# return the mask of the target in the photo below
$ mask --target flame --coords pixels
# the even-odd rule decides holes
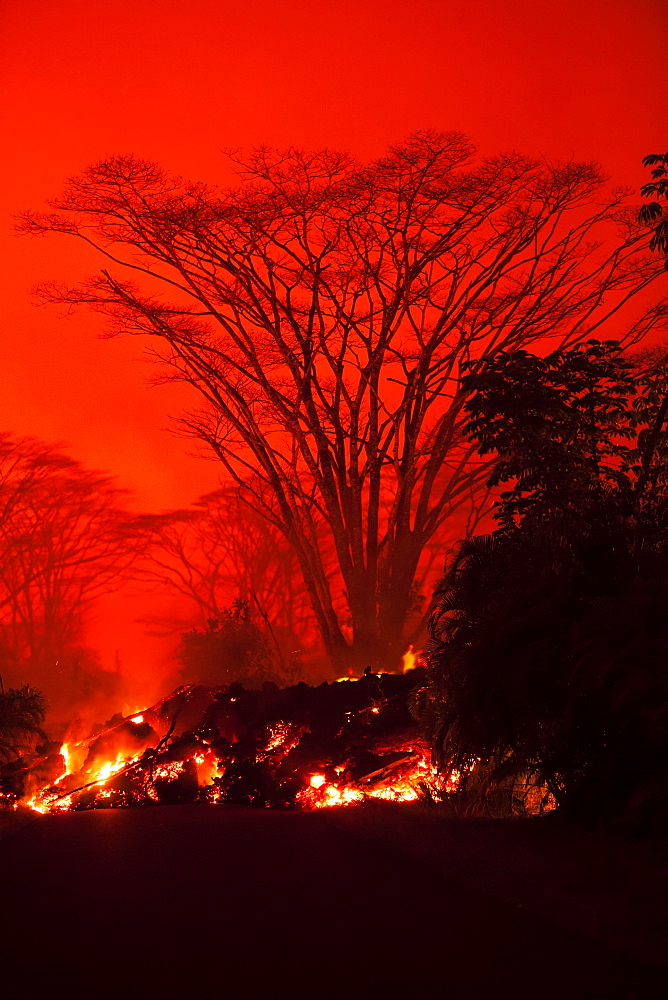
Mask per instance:
[[[196,755],[193,759],[195,763],[197,772],[197,783],[200,788],[204,788],[213,784],[214,780],[219,774],[219,760],[213,751],[206,751]]]
[[[371,775],[364,781],[356,783],[348,782],[337,783],[329,782],[323,773],[311,774],[306,785],[296,797],[303,808],[313,809],[352,804],[371,799],[377,799],[396,802],[417,800],[421,793],[421,787],[428,786],[434,787],[441,784],[439,772],[427,761],[427,751],[422,748],[412,747],[403,759],[376,775]],[[451,776],[444,791],[455,791],[459,781],[459,775]],[[340,766],[334,769],[337,774],[342,774],[345,768]]]
[[[410,644],[407,650],[402,657],[402,671],[404,674],[416,668],[418,664],[419,653],[415,653],[413,644]]]
[[[129,763],[129,759],[124,758],[119,754],[114,761],[106,761],[94,774],[93,781],[96,783],[103,783],[114,774],[120,770],[125,764]]]
[[[154,780],[158,779],[173,780],[179,777],[183,772],[186,766],[184,761],[177,760],[175,761],[168,762],[160,766],[154,771],[153,776]]]
[[[83,742],[73,743],[63,742],[60,748],[59,753],[63,759],[64,765],[64,771],[56,780],[55,784],[60,784],[64,779],[80,770],[83,765],[88,749],[88,744],[84,740]]]

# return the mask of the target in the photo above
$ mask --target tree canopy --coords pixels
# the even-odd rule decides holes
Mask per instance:
[[[666,269],[668,269],[668,217],[664,207],[661,203],[668,200],[668,153],[664,154],[650,154],[643,159],[643,166],[652,167],[651,175],[653,180],[642,186],[641,191],[642,197],[652,199],[640,208],[640,220],[645,223],[654,224],[654,231],[650,243],[650,248],[664,255]]]
[[[182,676],[185,682],[215,686],[239,682],[251,687],[260,687],[264,681],[289,680],[295,679],[281,674],[281,663],[277,664],[268,639],[257,624],[252,620],[248,602],[238,599],[228,607],[221,609],[215,616],[210,618],[203,629],[193,629],[183,636],[179,653]]]
[[[2,673],[22,683],[25,678],[39,683],[51,696],[58,685],[69,689],[82,651],[78,649],[85,615],[97,597],[113,588],[128,571],[140,547],[140,537],[134,530],[132,517],[124,507],[126,496],[107,475],[86,469],[56,447],[32,438],[15,437],[0,433],[0,658]]]
[[[146,552],[139,571],[140,577],[185,598],[201,625],[218,616],[219,609],[230,605],[233,600],[246,601],[270,631],[280,659],[290,662],[298,648],[313,642],[312,615],[295,553],[281,533],[259,513],[240,500],[236,490],[227,486],[202,497],[191,508],[140,517],[138,523],[147,542]],[[152,619],[153,624],[174,632],[185,623]]]
[[[582,340],[615,322],[631,342],[664,319],[664,306],[649,305],[622,319],[625,305],[663,271],[647,249],[647,235],[621,193],[606,194],[600,169],[589,163],[552,164],[513,153],[482,159],[463,134],[423,132],[411,136],[368,165],[343,152],[257,149],[245,160],[232,156],[240,183],[227,189],[189,182],[137,157],[119,156],[95,165],[70,181],[50,212],[25,214],[20,227],[27,234],[59,233],[80,239],[98,251],[104,269],[76,288],[42,287],[48,301],[87,305],[108,317],[111,332],[149,337],[167,377],[183,380],[200,392],[204,407],[185,418],[185,427],[212,448],[225,475],[294,548],[325,647],[341,672],[370,664],[397,665],[405,647],[416,579],[427,543],[472,508],[487,480],[486,464],[463,432],[461,365],[551,338],[562,345]]]
[[[581,819],[620,819],[633,825],[664,824],[668,818],[665,773],[668,762],[668,628],[664,611],[668,587],[668,368],[664,359],[625,358],[618,344],[594,342],[542,358],[522,352],[500,354],[466,378],[468,426],[483,452],[495,454],[492,482],[509,484],[497,503],[498,529],[490,535],[464,541],[441,584],[432,618],[431,682],[423,712],[445,766],[466,769],[481,760],[496,778],[528,771],[538,774],[562,806]]]

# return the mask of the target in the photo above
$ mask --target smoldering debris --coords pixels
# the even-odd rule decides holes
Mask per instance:
[[[22,801],[43,812],[201,802],[239,804],[281,809],[308,808],[362,801],[368,798],[415,799],[438,779],[429,762],[429,752],[410,710],[411,697],[425,682],[425,671],[419,668],[404,674],[367,673],[361,678],[311,686],[303,682],[284,688],[266,682],[260,690],[247,690],[238,682],[226,687],[183,686],[150,708],[128,717],[116,716],[95,735],[77,744],[45,747],[39,759],[21,761],[1,775],[4,800]]]

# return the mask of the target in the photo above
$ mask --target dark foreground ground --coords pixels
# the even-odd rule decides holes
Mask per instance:
[[[429,850],[411,856],[396,837],[370,836],[370,824],[392,826],[392,813],[376,812],[361,825],[331,813],[284,813],[219,806],[177,806],[130,810],[111,810],[40,817],[0,842],[3,924],[1,967],[4,983],[21,983],[21,997],[66,995],[256,997],[283,995],[389,996],[395,983],[400,995],[450,997],[509,995],[513,997],[652,997],[662,995],[666,974],[651,962],[555,925],[546,915],[485,892],[484,877],[478,886],[448,877],[447,864],[431,861]]]

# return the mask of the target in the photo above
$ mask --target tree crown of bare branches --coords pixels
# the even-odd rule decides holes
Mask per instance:
[[[314,517],[329,525],[350,602],[364,590],[377,605],[381,594],[412,581],[421,548],[447,518],[485,483],[485,470],[462,435],[460,364],[553,337],[563,346],[592,336],[663,270],[646,251],[647,236],[620,191],[605,197],[600,169],[589,163],[550,164],[512,153],[477,161],[472,143],[459,133],[416,133],[368,166],[341,152],[257,149],[246,161],[232,154],[240,184],[225,190],[170,177],[156,166],[134,157],[118,157],[93,166],[70,183],[50,214],[24,214],[20,226],[26,234],[67,233],[86,241],[106,257],[109,267],[78,288],[41,287],[45,298],[71,305],[85,303],[109,317],[112,331],[157,337],[163,344],[156,352],[174,376],[194,385],[206,400],[205,409],[187,416],[185,426],[211,446],[228,473],[296,547],[323,627],[338,628],[327,610],[329,589],[313,530]],[[665,304],[647,309],[628,326],[627,341],[637,340],[665,317]]]
[[[87,469],[56,447],[33,438],[0,433],[0,630],[5,656],[13,646],[15,656],[38,657],[43,647],[57,645],[60,637],[71,638],[87,607],[128,573],[142,542],[134,527],[134,517],[123,507],[128,495],[105,474]]]

